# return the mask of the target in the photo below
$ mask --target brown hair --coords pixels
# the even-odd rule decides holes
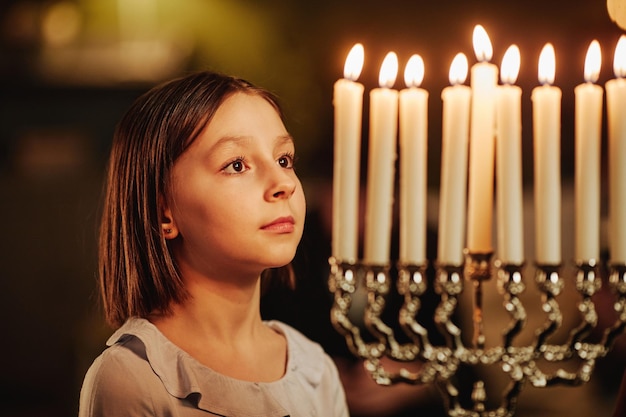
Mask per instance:
[[[162,199],[168,192],[170,172],[176,160],[189,146],[209,122],[223,101],[236,92],[258,95],[267,100],[283,117],[276,96],[241,79],[207,71],[196,73],[165,83],[150,90],[134,102],[116,127],[109,161],[99,239],[99,278],[106,321],[116,328],[132,316],[145,316],[152,312],[169,313],[171,304],[183,301],[187,294],[161,230]]]

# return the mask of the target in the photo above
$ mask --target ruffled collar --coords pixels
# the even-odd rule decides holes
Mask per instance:
[[[168,393],[177,398],[197,399],[198,408],[222,415],[282,417],[289,413],[276,401],[271,393],[272,388],[279,388],[295,378],[305,381],[315,388],[321,382],[323,371],[323,351],[318,345],[314,345],[313,355],[311,355],[311,342],[300,333],[284,323],[276,321],[268,321],[264,323],[284,335],[287,341],[288,351],[288,360],[285,375],[279,380],[267,383],[257,383],[239,380],[222,375],[205,366],[170,341],[147,319],[132,317],[108,339],[107,345],[118,343],[135,345],[134,349],[143,349],[154,372],[161,380]],[[255,401],[241,401],[242,398],[251,398]],[[141,341],[137,347],[135,341]]]

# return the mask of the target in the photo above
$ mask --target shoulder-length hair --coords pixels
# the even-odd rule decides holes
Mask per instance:
[[[283,114],[276,98],[272,93],[241,79],[212,72],[199,72],[159,85],[141,96],[134,102],[116,127],[108,164],[103,209],[100,227],[98,271],[102,299],[106,321],[117,328],[132,316],[144,317],[153,312],[169,314],[172,303],[180,303],[188,296],[168,247],[161,229],[163,199],[168,193],[170,174],[175,162],[197,137],[212,118],[225,99],[238,92],[260,96],[274,106],[283,119]]]

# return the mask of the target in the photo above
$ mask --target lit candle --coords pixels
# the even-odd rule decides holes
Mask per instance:
[[[400,124],[399,137],[400,159],[400,242],[399,259],[402,264],[423,264],[426,256],[426,242],[427,158],[427,133],[428,129],[427,112],[428,91],[419,87],[424,77],[424,63],[420,55],[413,55],[409,60],[406,66],[404,75],[407,88],[400,91],[399,96],[399,114]]]
[[[561,263],[561,217],[560,137],[561,131],[560,121],[562,92],[559,88],[551,85],[554,81],[555,75],[555,53],[552,44],[546,44],[541,52],[538,71],[539,81],[543,85],[533,89],[531,96],[533,104],[534,167],[535,215],[536,259],[537,263],[547,265],[557,265]]]
[[[445,87],[442,92],[443,111],[442,120],[442,153],[440,195],[439,206],[438,261],[443,264],[452,265],[462,265],[466,214],[466,189],[467,185],[468,145],[471,92],[470,87],[463,85],[466,79],[468,70],[468,62],[465,54],[459,53],[454,59],[450,68],[449,77],[451,86]]]
[[[398,92],[392,89],[396,79],[398,68],[398,60],[395,53],[389,52],[385,58],[381,67],[379,79],[380,88],[373,89],[370,93],[370,124],[367,189],[365,219],[364,262],[370,264],[384,265],[388,263],[391,238],[393,195],[398,123]]]
[[[601,64],[601,52],[599,42],[595,40],[589,46],[585,62],[584,71],[585,83],[576,86],[575,91],[575,222],[576,226],[575,241],[575,253],[576,261],[582,261],[599,260],[600,216],[600,163],[602,110],[603,92],[602,88],[594,83],[598,80]]]
[[[626,264],[626,162],[626,119],[624,112],[626,105],[626,35],[622,35],[619,40],[614,54],[614,67],[615,79],[610,80],[606,83],[608,131],[609,208],[609,216],[610,222],[609,233],[610,255],[611,262],[615,263]]]
[[[361,140],[362,106],[364,86],[356,82],[362,70],[364,58],[364,50],[362,44],[355,44],[346,60],[344,70],[344,78],[337,81],[334,86],[334,156],[332,236],[332,255],[341,261],[356,262],[358,254],[358,227],[359,177]]]
[[[495,105],[498,68],[489,62],[492,56],[492,46],[487,34],[482,26],[478,25],[474,29],[473,38],[474,48],[478,62],[471,68],[471,84],[472,94],[470,119],[469,182],[467,238],[467,249],[473,253],[488,253],[492,251],[493,184],[494,179],[495,123]]]
[[[521,142],[521,87],[515,86],[520,66],[520,55],[519,48],[513,44],[506,52],[503,58],[501,69],[501,81],[503,85],[498,86],[496,112],[497,137],[496,152],[496,177],[498,252],[498,256],[501,262],[520,265],[523,261],[523,234],[522,169]]]

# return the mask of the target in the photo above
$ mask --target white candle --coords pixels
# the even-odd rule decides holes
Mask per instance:
[[[498,68],[489,62],[492,56],[492,47],[488,36],[482,26],[477,25],[474,30],[473,40],[475,52],[479,62],[471,67],[471,84],[472,94],[470,122],[469,181],[467,239],[467,247],[470,252],[477,253],[487,253],[492,251],[493,184],[494,179],[495,123],[495,105]]]
[[[521,142],[521,87],[515,86],[520,66],[520,55],[519,48],[513,44],[506,52],[503,58],[501,69],[501,80],[504,85],[498,86],[496,112],[497,137],[496,150],[496,176],[498,256],[501,262],[518,265],[523,263],[523,234],[522,167]]]
[[[466,79],[468,70],[468,63],[465,54],[458,53],[451,64],[449,75],[451,86],[444,88],[441,95],[443,104],[442,127],[442,154],[439,208],[438,261],[443,264],[454,265],[462,265],[466,214],[466,198],[468,154],[468,141],[471,91],[470,87],[463,85]]]
[[[575,87],[575,231],[575,261],[582,261],[599,260],[600,219],[600,163],[602,110],[603,92],[602,88],[594,83],[598,80],[601,63],[601,52],[599,42],[594,40],[589,47],[586,58],[584,70],[585,82]]]
[[[358,228],[359,178],[361,140],[362,106],[364,86],[356,82],[361,72],[364,59],[364,52],[362,44],[355,44],[347,57],[344,69],[344,78],[337,81],[334,86],[334,143],[332,241],[332,255],[341,261],[356,262],[358,254]]]
[[[399,117],[400,123],[399,138],[400,160],[400,235],[399,262],[406,264],[423,264],[426,258],[426,227],[427,173],[428,91],[419,87],[424,77],[424,63],[420,55],[413,55],[409,60],[405,69],[405,83],[407,87],[399,92]]]
[[[541,53],[539,61],[539,82],[544,85],[533,89],[531,97],[533,104],[534,168],[536,260],[538,264],[557,265],[561,263],[561,197],[560,154],[560,139],[561,129],[560,122],[562,94],[560,88],[550,85],[554,82],[555,72],[555,53],[552,44],[546,44]]]
[[[370,93],[370,128],[368,158],[368,170],[365,221],[364,263],[383,265],[389,263],[389,254],[391,239],[393,196],[398,123],[398,92],[392,89],[396,79],[398,67],[398,61],[395,53],[389,52],[385,58],[381,67],[379,81],[380,88],[373,89]]]
[[[609,206],[609,216],[610,222],[609,233],[610,255],[611,262],[615,263],[626,264],[626,135],[626,118],[624,112],[626,108],[626,35],[622,35],[619,40],[614,54],[614,67],[615,79],[610,80],[606,83],[608,131]]]

